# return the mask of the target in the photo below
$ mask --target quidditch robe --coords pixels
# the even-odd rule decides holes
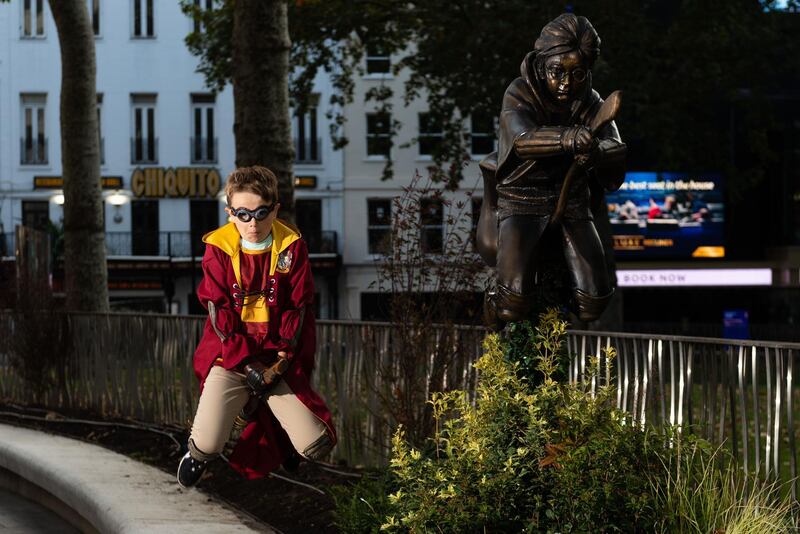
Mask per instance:
[[[540,84],[534,72],[535,52],[530,52],[521,64],[521,76],[513,81],[506,90],[500,115],[495,177],[500,219],[510,215],[550,216],[555,209],[563,180],[574,156],[563,149],[562,137],[569,127],[589,125],[603,102],[596,91],[591,89],[591,76],[587,80],[585,93],[573,102],[567,112],[558,109],[549,99],[547,89]],[[587,178],[592,177],[609,192],[618,189],[624,179],[626,146],[621,142],[616,126],[613,122],[594,135],[599,141],[598,152],[588,168],[577,176],[570,190],[564,218],[592,220],[592,214],[589,208],[589,187]],[[535,146],[533,150],[520,147],[526,140]]]
[[[246,277],[250,287],[243,286],[243,263],[254,260],[241,251],[239,234],[234,224],[230,223],[204,236],[206,248],[202,264],[204,276],[197,290],[198,299],[207,310],[212,301],[216,312],[215,329],[208,317],[203,334],[194,356],[194,369],[202,388],[212,366],[221,364],[225,369],[241,371],[245,360],[254,359],[269,363],[275,359],[279,350],[287,353],[291,365],[282,377],[301,402],[326,425],[333,441],[335,436],[331,415],[323,400],[311,387],[310,381],[316,348],[316,329],[313,311],[314,288],[306,244],[296,229],[276,219],[272,226],[273,247],[254,261],[266,262],[258,265],[262,274],[255,279]],[[279,466],[293,450],[290,440],[268,407],[263,402],[241,436],[229,459],[232,466],[248,478],[262,477]]]

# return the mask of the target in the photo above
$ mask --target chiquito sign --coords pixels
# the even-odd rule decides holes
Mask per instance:
[[[198,198],[209,197],[214,198],[219,192],[221,185],[221,176],[215,168],[200,168],[190,167],[168,168],[149,167],[134,169],[131,179],[131,187],[134,197],[167,198],[180,198],[191,197]]]

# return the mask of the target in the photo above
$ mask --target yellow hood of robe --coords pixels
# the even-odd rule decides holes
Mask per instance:
[[[299,230],[291,224],[276,218],[273,222],[271,232],[273,239],[270,262],[270,275],[274,275],[277,264],[278,255],[301,237]],[[203,242],[215,246],[233,258],[238,256],[241,246],[241,237],[234,223],[231,222],[203,236]],[[239,274],[237,271],[237,279]]]

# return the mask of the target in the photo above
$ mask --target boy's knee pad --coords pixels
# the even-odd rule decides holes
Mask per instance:
[[[197,446],[191,437],[188,441],[188,449],[192,458],[202,462],[206,462],[212,460],[218,456],[218,453],[208,453],[203,451]]]

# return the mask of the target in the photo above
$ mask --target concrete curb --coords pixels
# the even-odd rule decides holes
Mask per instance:
[[[186,533],[209,532],[219,533],[266,532],[275,533],[273,529],[195,489],[186,490],[179,487],[174,477],[159,470],[98,446],[67,438],[23,428],[0,424],[0,466],[44,490],[58,499],[102,533]]]

